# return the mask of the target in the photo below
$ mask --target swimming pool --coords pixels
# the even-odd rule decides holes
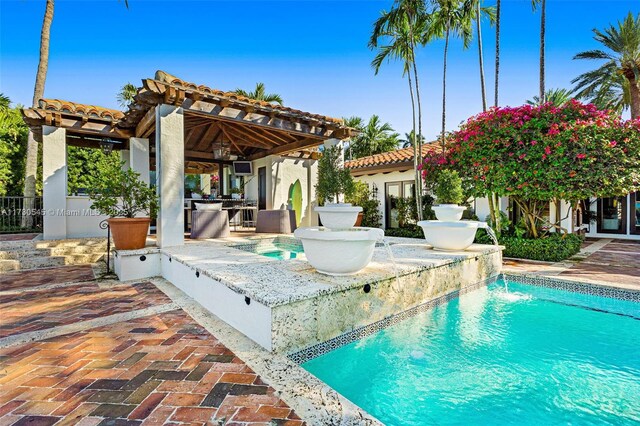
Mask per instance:
[[[486,287],[482,287],[402,322],[304,363],[303,367],[324,381],[343,395],[388,425],[516,424],[521,425],[582,424],[637,424],[640,419],[640,303],[510,282],[507,291],[503,280]]]
[[[234,244],[231,247],[245,251],[276,259],[283,260],[299,258],[303,255],[304,251],[302,245],[299,240],[289,237],[278,236],[274,238],[261,238],[246,243]]]

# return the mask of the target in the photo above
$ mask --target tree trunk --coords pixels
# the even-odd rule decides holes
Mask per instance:
[[[478,0],[477,3],[476,13],[477,31],[479,61],[480,80],[481,88],[482,105],[483,111],[487,110],[486,90],[485,81],[484,69],[483,48],[482,40],[481,21],[481,16],[480,1]]]
[[[413,87],[411,79],[411,71],[407,72],[411,100],[412,112],[412,129],[413,133],[411,142],[413,147],[414,157],[415,186],[415,191],[416,193],[415,200],[417,211],[418,220],[422,220],[421,217],[421,203],[419,199],[422,199],[418,195],[418,188],[421,183],[421,179],[420,172],[418,169],[418,150],[416,132],[416,111]]]
[[[418,164],[422,164],[423,159],[422,156],[422,117],[421,102],[419,86],[419,80],[417,67],[415,59],[415,47],[412,40],[411,44],[412,56],[412,65],[414,74],[415,82],[417,104],[418,114],[417,112],[418,128],[418,133],[413,136],[417,141],[417,152]],[[421,176],[419,178],[415,189],[418,209],[417,215],[419,220],[423,220],[422,197],[423,189]]]
[[[445,136],[446,128],[446,82],[447,64],[447,60],[449,40],[449,36],[450,32],[448,27],[445,34],[444,60],[443,63],[443,87],[442,110],[442,131],[441,135],[443,151],[445,150],[446,146],[446,140]]]
[[[500,50],[500,32],[501,10],[501,0],[496,0],[496,38],[495,61],[495,75],[494,98],[494,106],[498,108],[499,102],[499,82]]]
[[[39,60],[35,82],[32,106],[37,106],[39,101],[44,95],[45,84],[48,67],[50,36],[50,30],[53,18],[54,10],[54,0],[47,0],[41,32]],[[38,160],[38,144],[31,130],[29,130],[26,154],[25,171],[25,176],[23,194],[25,198],[25,210],[32,210],[36,188],[36,180]],[[24,214],[22,224],[25,228],[33,226],[33,216]]]
[[[541,0],[541,16],[540,39],[540,95],[539,93],[541,104],[546,102],[545,96],[546,92],[545,85],[545,43],[546,21],[546,0]]]
[[[638,81],[634,79],[629,79],[630,87],[630,91],[631,103],[630,107],[631,113],[631,118],[640,118],[640,88],[638,85]]]

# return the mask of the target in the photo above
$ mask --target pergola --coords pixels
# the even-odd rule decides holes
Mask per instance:
[[[206,173],[212,170],[212,165],[230,158],[254,160],[273,155],[313,158],[317,155],[316,148],[327,141],[348,139],[354,131],[344,125],[342,120],[256,100],[184,81],[158,70],[153,79],[143,79],[133,101],[126,112],[54,99],[41,99],[37,107],[23,109],[24,119],[43,143],[43,198],[45,209],[66,209],[66,145],[97,148],[107,140],[115,142],[114,149],[122,150],[126,164],[148,179],[149,171],[155,169],[160,200],[160,211],[157,223],[158,245],[166,246],[183,244],[184,172]],[[45,238],[66,238],[66,217],[45,216]]]

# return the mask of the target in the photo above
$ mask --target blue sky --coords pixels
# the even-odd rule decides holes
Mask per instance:
[[[223,90],[252,89],[258,81],[265,82],[268,91],[280,93],[288,106],[316,113],[338,116],[378,114],[402,133],[411,129],[410,105],[406,80],[402,79],[400,64],[389,64],[375,77],[369,64],[374,54],[366,47],[372,24],[382,9],[389,8],[393,1],[243,1],[167,1],[129,0],[129,10],[118,0],[100,1],[57,0],[52,30],[49,68],[45,96],[117,108],[115,94],[125,82],[139,85],[140,79],[153,76],[159,68],[183,79]],[[591,32],[623,18],[629,11],[640,12],[639,0],[548,0],[547,43],[547,87],[570,87],[570,80],[596,64],[571,60],[577,52],[597,47]],[[45,0],[0,0],[0,90],[16,103],[30,104],[38,58],[39,38]],[[539,15],[532,13],[529,0],[503,0],[503,18],[501,43],[501,105],[519,105],[538,92]],[[448,129],[454,129],[465,119],[481,110],[476,45],[464,52],[458,40],[450,45],[448,82]],[[441,111],[442,43],[437,42],[419,50],[418,61],[423,92],[425,133],[430,139],[439,132]],[[493,86],[494,30],[485,24],[484,34],[487,88],[492,101]]]

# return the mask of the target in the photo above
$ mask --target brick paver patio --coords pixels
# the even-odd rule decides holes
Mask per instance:
[[[35,342],[0,345],[0,425],[179,425],[277,425],[298,426],[304,423],[256,373],[181,309],[140,317],[134,317],[143,309],[156,306],[169,306],[170,299],[150,283],[127,284],[98,281],[42,289],[25,282],[25,287],[0,285],[0,329],[5,341],[38,330],[53,334]],[[56,331],[70,324],[81,324],[89,319],[102,318],[130,313],[133,318],[57,336]],[[54,278],[57,270],[48,270],[48,276]]]
[[[0,275],[0,291],[15,289],[20,289],[39,286],[91,280],[94,278],[94,273],[91,265],[72,265],[54,268],[8,272]]]

